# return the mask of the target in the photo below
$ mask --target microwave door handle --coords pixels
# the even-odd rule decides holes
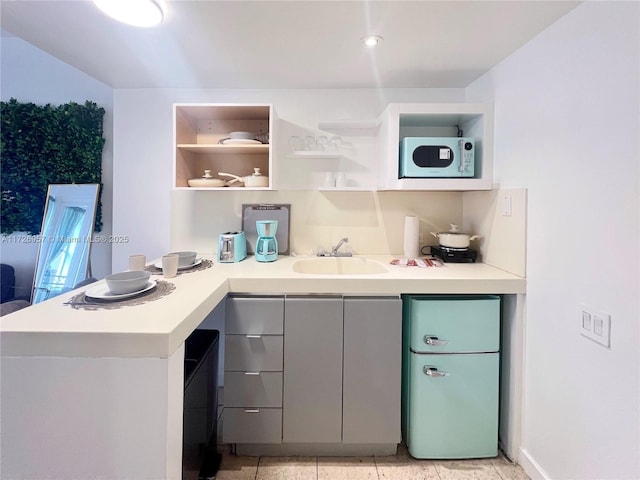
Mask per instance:
[[[458,162],[459,160],[459,165],[458,169],[461,174],[461,176],[464,172],[465,167],[464,162],[464,140],[460,139],[458,142],[459,150],[458,155],[459,153]]]

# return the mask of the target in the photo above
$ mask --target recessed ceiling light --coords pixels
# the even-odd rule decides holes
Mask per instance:
[[[361,39],[363,43],[364,46],[370,48],[374,47],[381,43],[383,39],[382,36],[378,35],[367,35]]]
[[[95,5],[104,13],[113,18],[119,21],[130,25],[142,27],[151,27],[160,24],[164,18],[163,0],[93,0]]]

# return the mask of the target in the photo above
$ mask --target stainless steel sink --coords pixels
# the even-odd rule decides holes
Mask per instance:
[[[364,258],[354,257],[321,257],[323,258],[304,259],[298,260],[293,263],[293,271],[297,273],[323,275],[363,275],[387,273],[388,269],[381,263],[377,261]]]

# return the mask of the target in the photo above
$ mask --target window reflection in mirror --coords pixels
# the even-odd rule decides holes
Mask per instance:
[[[49,185],[43,220],[31,299],[32,304],[38,303],[70,290],[78,283],[88,277],[91,241],[97,205],[99,188],[99,184],[70,184],[68,185]]]

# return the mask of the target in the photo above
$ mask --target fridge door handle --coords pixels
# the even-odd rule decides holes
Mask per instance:
[[[434,377],[444,377],[449,375],[449,373],[447,372],[438,371],[437,367],[428,365],[423,366],[423,374],[424,372],[427,376]]]
[[[425,335],[423,339],[425,344],[432,346],[443,346],[448,344],[449,342],[446,340],[440,340],[437,336],[429,335]]]

